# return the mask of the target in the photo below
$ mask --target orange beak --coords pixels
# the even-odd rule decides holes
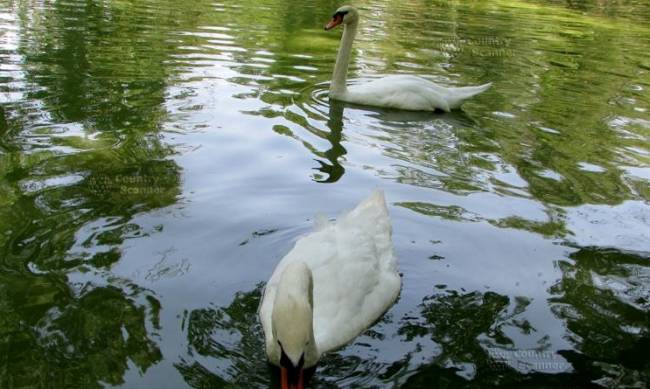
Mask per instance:
[[[302,368],[299,369],[298,374],[297,380],[294,382],[289,382],[295,380],[290,380],[289,371],[285,367],[281,367],[281,389],[304,389],[304,377]]]
[[[330,30],[335,27],[341,24],[343,20],[343,16],[339,15],[335,15],[330,21],[324,28],[326,30]]]

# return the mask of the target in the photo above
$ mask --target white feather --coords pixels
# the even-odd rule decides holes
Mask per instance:
[[[391,227],[383,192],[377,191],[348,213],[341,216],[336,222],[327,224],[319,223],[319,229],[297,241],[294,247],[278,264],[266,286],[259,313],[266,339],[267,353],[274,363],[276,342],[272,325],[273,306],[282,273],[289,264],[301,261],[305,263],[311,271],[313,279],[313,332],[318,355],[344,346],[371,325],[392,305],[398,296],[401,284],[391,240]],[[306,361],[305,368],[317,362]]]
[[[420,77],[409,75],[392,75],[363,84],[349,87],[346,93],[340,99],[347,102],[380,107],[420,111],[431,111],[438,109],[447,112],[460,107],[465,100],[488,89],[491,83],[473,87],[451,88],[443,87]]]

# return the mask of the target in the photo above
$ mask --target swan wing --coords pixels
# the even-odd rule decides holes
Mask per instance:
[[[476,86],[447,88],[420,77],[409,75],[395,75],[382,78],[363,84],[351,86],[348,90],[340,99],[348,102],[367,105],[408,110],[417,110],[432,111],[436,109],[447,111],[460,107],[464,101],[488,89],[492,83]]]
[[[303,261],[311,268],[314,284],[313,298],[314,306],[314,332],[317,349],[321,353],[338,348],[348,343],[372,324],[393,304],[399,293],[401,282],[398,273],[391,240],[391,227],[383,193],[378,191],[362,202],[354,209],[337,220],[298,240],[295,246],[281,261],[267,284],[259,315],[268,341],[271,336],[271,313],[278,282],[284,268],[293,261]]]
[[[450,108],[447,99],[447,90],[429,81],[419,77],[404,75],[398,75],[381,78],[364,84],[350,86],[344,100],[352,103],[408,110],[418,110],[431,111],[438,109],[449,112]]]

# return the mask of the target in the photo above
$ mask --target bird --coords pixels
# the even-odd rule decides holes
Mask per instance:
[[[355,7],[347,5],[337,9],[332,18],[325,26],[325,30],[331,30],[339,25],[343,25],[343,32],[330,86],[329,97],[335,100],[362,105],[416,111],[432,111],[439,110],[447,112],[460,107],[464,101],[490,88],[493,83],[488,83],[478,86],[456,87],[445,87],[423,78],[412,75],[391,75],[365,83],[348,87],[346,81],[352,46],[356,34],[359,21],[359,12]]]
[[[258,312],[265,339],[266,354],[270,363],[280,367],[281,389],[303,389],[305,380],[304,370],[315,366],[323,354],[345,346],[380,318],[395,302],[401,289],[401,278],[398,271],[391,238],[392,228],[383,191],[377,190],[350,211],[341,215],[336,221],[329,221],[323,217],[318,217],[312,232],[300,238],[289,252],[277,265],[265,287]]]

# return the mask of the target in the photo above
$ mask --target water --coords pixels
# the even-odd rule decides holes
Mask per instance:
[[[323,32],[321,28],[341,2],[253,1],[20,1],[0,1],[0,387],[266,388],[278,378],[266,364],[256,310],[264,282],[298,237],[308,232],[317,211],[333,217],[377,188],[385,189],[394,226],[394,241],[404,285],[398,302],[380,321],[349,346],[324,358],[312,381],[313,387],[619,387],[644,387],[650,378],[650,112],[650,8],[646,2],[400,1],[357,1],[364,17],[350,67],[354,82],[392,73],[421,74],[448,86],[494,82],[493,88],[450,115],[388,111],[328,102],[327,89],[341,31]]]

